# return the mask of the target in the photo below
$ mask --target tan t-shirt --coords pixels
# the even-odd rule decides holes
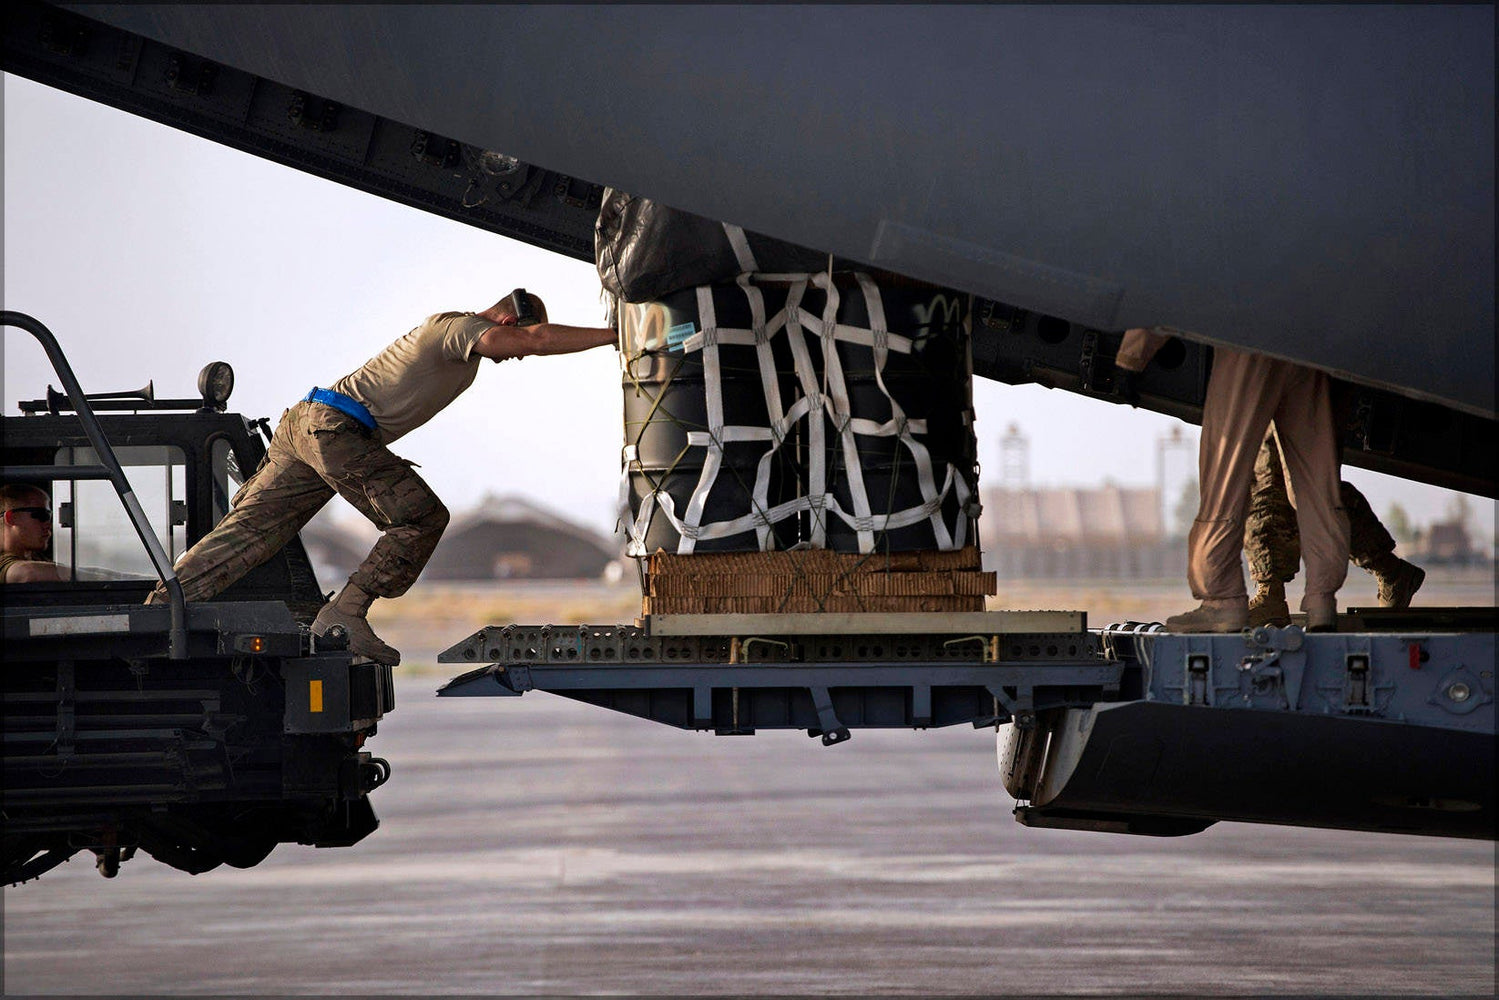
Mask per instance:
[[[377,421],[382,441],[388,444],[428,421],[457,397],[473,382],[482,358],[471,353],[476,342],[494,323],[468,312],[445,312],[428,317],[423,323],[330,387],[363,403]]]
[[[11,565],[15,563],[26,561],[24,557],[7,552],[0,552],[0,583],[5,582],[5,578]]]

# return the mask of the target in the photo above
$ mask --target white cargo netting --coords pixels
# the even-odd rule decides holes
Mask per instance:
[[[807,513],[811,548],[826,548],[829,518],[837,518],[856,534],[859,553],[875,552],[881,533],[927,522],[937,549],[950,550],[969,544],[978,511],[971,471],[944,461],[937,465],[923,441],[929,425],[924,416],[910,417],[885,382],[886,365],[892,354],[910,355],[917,345],[912,337],[888,331],[881,289],[869,274],[855,274],[868,318],[867,328],[838,322],[842,292],[830,274],[742,274],[734,287],[744,296],[752,322],[747,328],[719,326],[713,285],[696,288],[698,329],[671,331],[685,357],[697,355],[702,364],[706,427],[686,431],[687,446],[701,458],[700,477],[684,507],[663,488],[650,488],[633,513],[629,505],[632,477],[645,475],[635,444],[624,447],[620,506],[632,556],[646,556],[646,534],[654,516],[665,516],[678,535],[677,554],[692,554],[699,542],[753,533],[761,550],[776,548],[775,525]],[[860,455],[859,438],[896,439],[918,487],[921,501],[903,509],[879,511],[871,499]],[[726,423],[720,350],[729,344],[754,349],[768,424]],[[716,481],[725,473],[725,446],[762,443],[753,483],[744,482],[749,507],[729,518],[705,520],[705,508]],[[874,380],[889,411],[887,419],[871,419],[854,412],[837,343],[858,345],[870,351]],[[804,445],[798,457],[800,496],[771,501],[771,469],[793,436]],[[637,345],[623,359],[626,381],[632,381],[631,362],[644,353],[630,328],[639,328],[650,305],[620,304],[619,315],[624,343]],[[965,297],[946,292],[933,295],[921,326],[938,313],[946,320],[965,315]],[[795,365],[788,401],[772,350],[782,337]],[[846,508],[829,486],[828,455],[837,450],[847,485]],[[762,282],[785,290],[785,305],[767,317]],[[967,392],[945,402],[961,411],[962,426],[973,433]],[[822,292],[821,312],[810,311],[804,303],[810,288]]]

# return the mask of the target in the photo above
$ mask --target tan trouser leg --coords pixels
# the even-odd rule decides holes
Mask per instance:
[[[1344,583],[1349,558],[1350,530],[1348,517],[1342,506],[1337,441],[1326,376],[1316,370],[1287,365],[1283,390],[1273,417],[1279,444],[1284,457],[1291,500],[1296,509],[1303,559],[1306,566],[1306,586],[1302,606],[1305,611],[1310,603],[1328,600]]]
[[[1188,581],[1194,596],[1200,600],[1225,600],[1247,597],[1240,557],[1243,549],[1245,520],[1254,465],[1266,432],[1279,401],[1281,384],[1288,365],[1264,357],[1217,347],[1205,399],[1199,457],[1200,507],[1188,536]]]
[[[1171,339],[1170,335],[1146,328],[1134,328],[1126,331],[1116,356],[1116,365],[1128,371],[1143,372],[1158,351]]]

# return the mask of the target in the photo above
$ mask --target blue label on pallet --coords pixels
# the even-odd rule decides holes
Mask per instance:
[[[667,332],[667,349],[673,351],[681,350],[683,343],[697,332],[695,324],[690,321],[671,326]]]

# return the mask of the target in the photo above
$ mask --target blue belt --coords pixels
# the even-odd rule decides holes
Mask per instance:
[[[370,431],[377,430],[377,423],[366,407],[357,400],[333,390],[314,387],[302,400],[320,403],[338,410],[355,419]]]

